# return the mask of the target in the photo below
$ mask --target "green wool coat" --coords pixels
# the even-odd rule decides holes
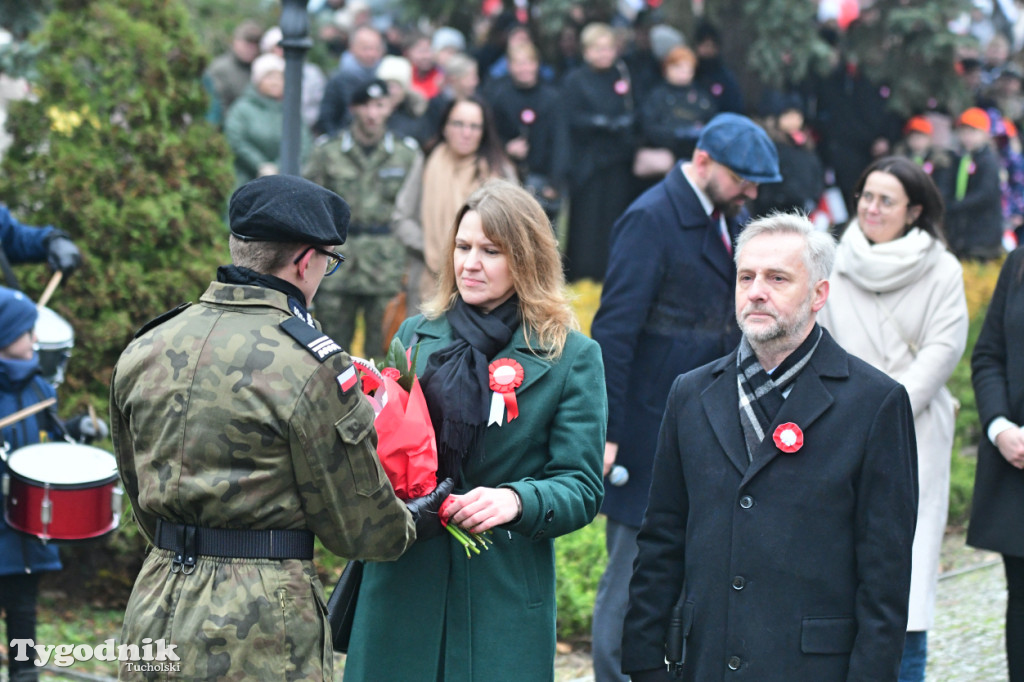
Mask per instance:
[[[524,501],[521,520],[493,530],[490,550],[469,558],[450,534],[418,542],[396,562],[366,563],[345,670],[345,682],[379,682],[383,680],[522,682],[553,680],[556,633],[555,573],[553,539],[587,525],[598,512],[603,496],[602,472],[607,413],[603,366],[598,344],[577,332],[571,332],[561,356],[553,363],[531,352],[519,328],[497,358],[514,358],[524,369],[524,381],[516,391],[520,414],[515,420],[486,428],[483,456],[465,461],[459,494],[478,486],[514,488]],[[404,322],[397,335],[408,346],[415,337],[419,344],[417,364],[422,372],[430,355],[452,344],[452,331],[445,319],[431,320],[418,316]]]

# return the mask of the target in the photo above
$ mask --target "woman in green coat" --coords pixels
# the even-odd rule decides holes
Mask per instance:
[[[261,176],[278,174],[284,110],[283,100],[285,63],[283,58],[275,54],[269,53],[260,56],[252,64],[251,83],[240,98],[235,101],[227,112],[224,124],[224,134],[233,153],[237,187]],[[311,134],[305,125],[300,125],[300,162],[306,158],[312,145]]]
[[[392,680],[461,682],[542,681],[554,679],[556,606],[553,538],[582,527],[594,519],[603,497],[602,464],[607,408],[601,355],[597,344],[573,329],[578,325],[566,299],[560,258],[547,216],[530,194],[510,182],[494,179],[472,194],[458,213],[440,279],[439,293],[424,306],[425,314],[406,321],[397,333],[406,346],[418,345],[418,371],[439,442],[439,478],[457,473],[456,493],[451,496],[450,521],[471,532],[490,532],[491,548],[471,559],[449,534],[419,542],[396,562],[366,564],[345,669],[345,682]],[[495,388],[513,391],[515,408],[499,394]]]

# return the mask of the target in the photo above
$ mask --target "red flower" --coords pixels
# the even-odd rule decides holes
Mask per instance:
[[[394,367],[385,367],[381,370],[381,374],[385,377],[389,378],[397,382],[401,377],[401,372],[398,368]]]
[[[779,425],[774,432],[773,439],[777,447],[783,452],[793,454],[803,447],[804,440],[803,433],[799,426],[790,422]]]

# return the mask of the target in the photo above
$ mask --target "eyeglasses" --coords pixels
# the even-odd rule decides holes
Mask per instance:
[[[315,246],[308,246],[294,259],[293,264],[298,264],[301,259],[311,250],[321,254],[327,257],[327,262],[325,276],[328,276],[334,273],[345,259],[344,255]]]
[[[889,196],[883,195],[876,195],[871,192],[864,192],[857,195],[858,202],[862,202],[869,207],[877,198],[879,210],[886,212],[894,210],[903,203]]]
[[[738,185],[741,191],[751,188],[757,188],[759,183],[742,178],[731,169],[723,164],[719,163],[718,165],[725,169],[732,181]]]
[[[465,122],[466,121],[455,120],[451,120],[446,124],[457,130],[461,130],[466,129],[472,132],[480,132],[484,129],[482,124]]]

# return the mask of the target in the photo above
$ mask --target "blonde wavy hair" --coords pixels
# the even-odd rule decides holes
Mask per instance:
[[[562,353],[569,331],[580,327],[569,303],[557,242],[546,214],[531,194],[510,181],[494,178],[472,193],[457,213],[449,236],[446,255],[439,276],[437,294],[422,306],[424,314],[428,319],[437,319],[453,307],[459,295],[454,269],[455,237],[463,216],[473,210],[480,216],[484,235],[505,254],[515,292],[518,296],[524,338],[529,343],[529,331],[533,332],[549,359],[557,359]]]

